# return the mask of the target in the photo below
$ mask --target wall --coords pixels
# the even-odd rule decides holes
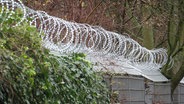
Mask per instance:
[[[173,96],[174,101],[173,104],[184,104],[184,84],[179,84],[179,85],[176,89],[173,95]]]
[[[111,95],[118,98],[112,99],[114,100],[113,103],[128,104],[144,104],[145,97],[145,93],[144,89],[145,91],[144,82],[144,78],[140,77],[128,76],[115,76],[109,77],[111,76],[106,76],[105,79],[107,83],[109,88],[113,94]]]
[[[146,95],[145,103],[149,104],[153,103],[154,104],[171,104],[171,90],[170,83],[161,83],[149,82],[148,81],[147,86],[145,89],[145,97]]]
[[[111,100],[113,104],[117,103],[120,104],[171,104],[171,90],[170,83],[168,82],[162,83],[164,82],[153,82],[144,78],[144,77],[139,76],[121,75],[108,75],[104,76],[105,80],[112,94],[111,95]],[[180,85],[175,93],[175,103],[173,104],[184,104],[184,85],[180,84]]]

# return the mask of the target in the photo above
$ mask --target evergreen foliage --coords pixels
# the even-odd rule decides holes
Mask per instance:
[[[41,38],[36,28],[29,25],[25,21],[17,26],[14,25],[17,23],[22,15],[20,11],[16,11],[16,12],[12,14],[10,19],[6,19],[7,14],[0,15],[0,103],[3,104],[66,104],[105,104],[109,103],[108,92],[106,87],[100,74],[93,71],[91,63],[85,60],[85,55],[81,53],[79,54],[74,54],[67,56],[62,56],[60,57],[49,54],[49,50],[42,47]]]

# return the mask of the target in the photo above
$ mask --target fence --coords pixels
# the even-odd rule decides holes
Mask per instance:
[[[143,104],[144,102],[145,97],[144,88],[144,78],[140,77],[128,76],[123,76],[117,75],[119,76],[105,76],[105,79],[108,84],[108,86],[110,89],[112,93],[112,95],[117,95],[114,97],[118,97],[115,99],[113,99],[115,103],[116,102],[128,104]]]
[[[97,26],[91,26],[87,24],[83,24],[66,21],[62,19],[55,17],[49,15],[43,11],[36,11],[29,8],[25,6],[18,0],[16,0],[20,2],[16,2],[13,0],[0,0],[1,11],[0,16],[4,16],[5,19],[2,21],[7,21],[15,12],[18,7],[23,13],[23,17],[15,26],[19,25],[22,21],[26,21],[29,17],[30,21],[30,24],[38,28],[40,32],[45,34],[42,38],[43,46],[55,52],[63,53],[74,52],[83,52],[96,58],[110,57],[110,60],[115,59],[115,62],[111,62],[108,64],[117,64],[115,67],[115,65],[110,69],[118,68],[114,71],[120,71],[126,75],[126,72],[136,74],[141,76],[106,76],[105,79],[108,85],[109,89],[113,92],[117,92],[117,99],[114,101],[124,104],[140,104],[160,103],[169,104],[171,103],[170,92],[170,83],[153,82],[153,80],[147,83],[145,82],[146,78],[142,77],[147,70],[150,73],[159,71],[159,70],[167,61],[167,54],[166,50],[162,49],[149,50],[139,45],[137,42],[130,38],[121,34],[114,33]],[[182,84],[179,85],[174,97],[176,103],[183,103],[183,98],[184,93]],[[154,75],[145,75],[149,78],[157,77],[158,74]],[[101,62],[103,63],[103,59]]]
[[[180,83],[176,89],[173,95],[173,100],[174,98],[173,104],[184,104],[184,84],[182,84]]]
[[[117,104],[180,104],[184,104],[184,84],[181,83],[177,88],[173,96],[173,103],[172,103],[171,96],[171,90],[170,83],[168,82],[154,82],[143,77],[139,76],[127,75],[123,75],[123,74],[121,75],[105,75],[104,78],[107,85],[111,92],[111,97],[112,103]]]

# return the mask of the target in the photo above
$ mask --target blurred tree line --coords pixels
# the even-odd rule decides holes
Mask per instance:
[[[112,31],[119,33],[123,33],[125,32],[129,34],[131,38],[135,39],[137,41],[143,46],[149,49],[157,48],[159,47],[163,47],[167,49],[169,58],[167,64],[160,71],[169,79],[171,79],[172,93],[184,76],[184,49],[183,51],[184,45],[184,0],[27,0],[23,3],[32,8],[39,10],[43,10],[48,12],[48,14],[62,18],[66,20],[73,21],[81,23],[87,23],[93,25],[97,25],[101,26],[106,29]]]

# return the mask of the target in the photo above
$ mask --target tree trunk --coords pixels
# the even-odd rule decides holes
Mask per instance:
[[[174,58],[172,57],[174,53],[175,51],[176,53],[177,45],[176,35],[177,31],[177,22],[174,20],[176,20],[176,16],[174,15],[176,15],[175,10],[176,12],[177,6],[174,4],[177,4],[173,1],[175,0],[170,0],[171,2],[171,7],[169,16],[168,25],[167,35],[168,41],[168,60],[166,64],[162,70],[161,69],[162,74],[166,76],[167,78],[171,79],[173,74],[172,71],[173,70],[169,70],[171,66],[170,67],[170,62],[173,60],[170,58]]]
[[[184,46],[184,1],[182,0],[178,0],[179,5],[178,10],[179,11],[178,14],[179,18],[178,29],[176,36],[176,41],[178,41],[178,47],[179,47],[175,53],[174,54],[174,55],[178,55],[178,53],[181,57],[179,58],[182,58],[181,61],[182,59],[181,63],[182,65],[175,75],[172,77],[171,82],[171,89],[172,95],[175,89],[178,85],[184,76],[184,60],[183,62],[184,58],[183,54],[184,52],[184,48],[183,50]]]
[[[149,8],[152,8],[148,6],[150,5],[143,5],[142,8],[142,13],[143,19],[141,20],[145,21],[142,26],[143,26],[142,29],[143,40],[143,44],[146,48],[151,49],[154,47],[154,43],[153,30],[151,18],[149,18],[151,15],[151,9]]]
[[[182,62],[182,65],[178,72],[172,77],[171,82],[171,93],[172,95],[175,89],[178,85],[182,79],[184,75],[184,62]]]

